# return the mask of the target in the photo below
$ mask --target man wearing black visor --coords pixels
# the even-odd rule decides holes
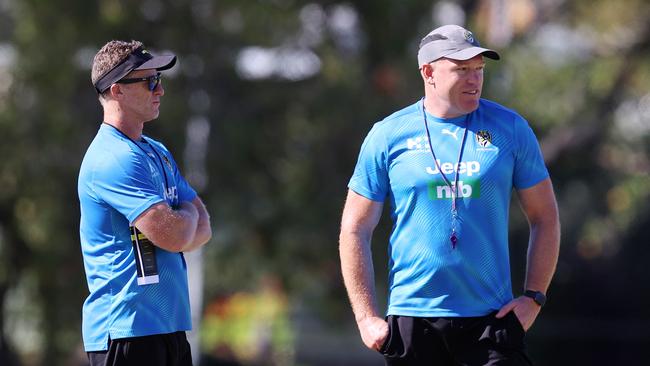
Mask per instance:
[[[212,237],[208,213],[200,198],[181,174],[171,154],[163,144],[142,134],[144,123],[158,118],[161,98],[164,94],[160,72],[175,66],[176,56],[153,56],[139,42],[110,41],[97,52],[93,61],[91,78],[104,112],[103,122],[85,154],[79,173],[78,190],[81,211],[80,238],[85,270],[90,294],[84,303],[82,329],[84,344],[91,365],[192,365],[191,352],[184,332],[191,329],[191,323],[186,266],[183,253],[204,245]]]

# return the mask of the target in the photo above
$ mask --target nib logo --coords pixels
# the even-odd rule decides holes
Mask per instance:
[[[444,181],[440,180],[441,181],[433,181],[428,183],[428,195],[431,200],[439,200],[452,199],[452,190]],[[480,181],[476,179],[477,180],[472,180],[458,181],[458,186],[457,193],[459,198],[480,198]]]

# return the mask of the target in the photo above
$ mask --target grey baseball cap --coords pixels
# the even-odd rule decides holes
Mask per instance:
[[[420,42],[418,54],[418,63],[420,68],[424,65],[432,62],[443,57],[456,60],[468,60],[480,54],[491,59],[500,60],[499,54],[493,50],[481,47],[478,41],[470,31],[457,25],[446,25],[435,29],[425,36]]]

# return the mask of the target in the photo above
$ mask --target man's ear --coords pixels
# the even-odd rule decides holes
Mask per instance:
[[[123,94],[121,87],[118,83],[115,83],[111,85],[109,89],[109,92],[114,99],[119,99]]]
[[[420,72],[423,79],[427,84],[433,84],[434,82],[434,68],[432,64],[426,64],[421,67]]]

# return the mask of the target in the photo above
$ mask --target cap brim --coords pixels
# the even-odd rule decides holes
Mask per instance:
[[[176,61],[176,56],[172,55],[165,55],[161,56],[155,56],[151,59],[142,64],[133,70],[155,69],[158,70],[166,70],[171,68],[175,65]]]
[[[469,47],[457,52],[447,55],[442,57],[455,60],[467,60],[472,58],[480,54],[491,59],[495,60],[499,60],[500,58],[499,54],[493,50],[479,47]]]

